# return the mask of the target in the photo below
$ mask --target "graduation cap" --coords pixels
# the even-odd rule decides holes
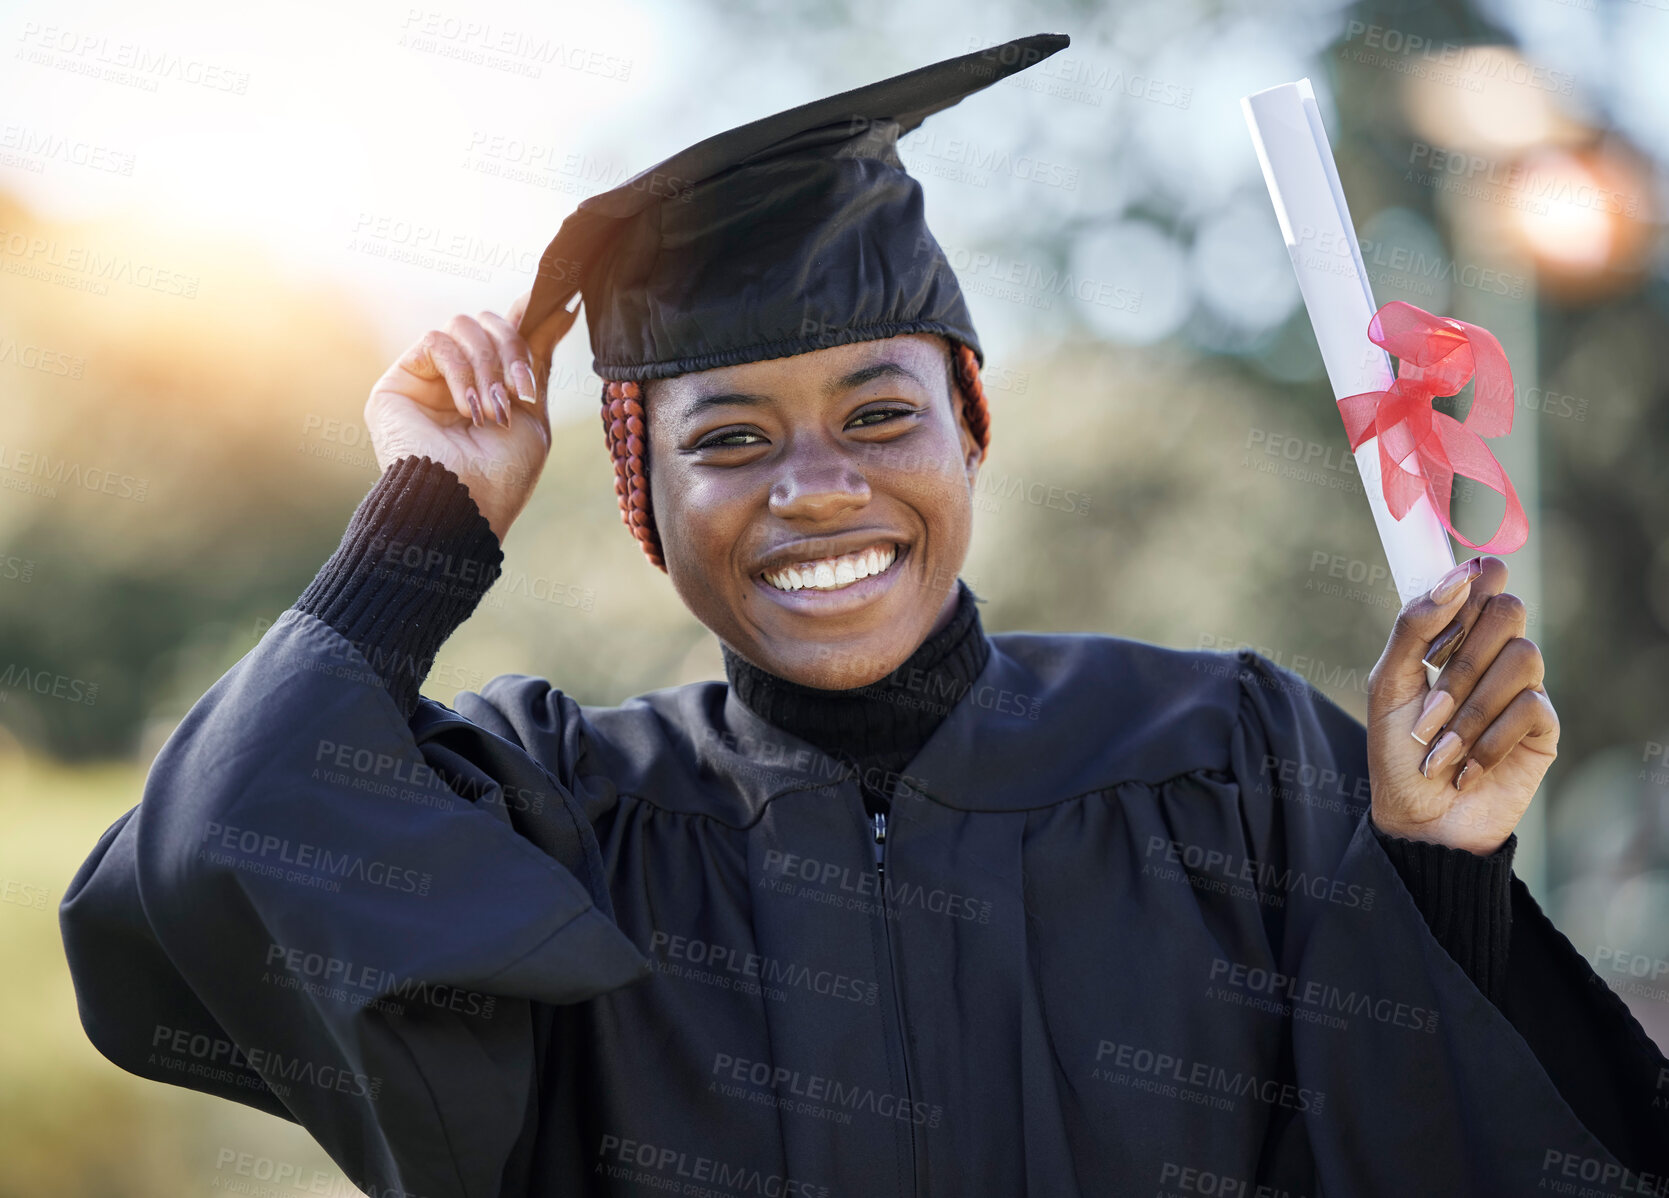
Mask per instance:
[[[845,343],[919,332],[939,333],[983,356],[955,274],[925,224],[921,188],[898,158],[896,142],[928,117],[1068,46],[1065,34],[1037,34],[964,55],[790,109],[707,138],[577,207],[545,250],[520,328],[525,335],[579,292],[587,314],[595,372],[606,381],[638,381],[796,354]]]

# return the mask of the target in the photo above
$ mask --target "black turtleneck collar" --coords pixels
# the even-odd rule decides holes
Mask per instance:
[[[895,770],[908,762],[983,670],[991,651],[972,590],[958,578],[958,606],[946,626],[926,639],[893,673],[866,686],[841,691],[807,687],[761,669],[720,642],[728,679],[739,700],[763,719],[838,758]]]

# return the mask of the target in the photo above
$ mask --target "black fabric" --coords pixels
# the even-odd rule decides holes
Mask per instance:
[[[1537,906],[1520,878],[1510,879],[1514,913],[1503,1009],[1522,1036],[1537,1049],[1545,1068],[1565,1098],[1600,1139],[1638,1175],[1633,1189],[1612,1180],[1616,1193],[1669,1195],[1669,1063],[1621,998],[1606,985],[1580,953]]]
[[[296,606],[329,622],[381,670],[397,702],[409,715],[437,648],[472,610],[498,573],[495,541],[455,474],[424,457],[397,461],[364,498],[339,548]],[[740,701],[766,722],[820,749],[852,770],[869,815],[889,810],[890,794],[907,765],[984,668],[991,651],[971,588],[958,578],[958,604],[950,621],[886,678],[866,687],[837,692],[804,686],[762,670],[720,642],[727,678]],[[1503,1001],[1512,915],[1509,882],[1516,836],[1490,857],[1387,835],[1373,829],[1438,942],[1495,1004]],[[492,559],[492,570],[472,570],[445,589],[448,603],[429,584],[425,564]],[[428,596],[434,601],[411,618],[396,618],[389,596]],[[396,537],[401,553],[368,549]]]
[[[1063,34],[1038,34],[957,57],[763,118],[704,140],[579,205],[546,248],[520,329],[524,336],[578,291],[585,306],[596,374],[608,380],[642,380],[801,353],[830,346],[915,332],[938,333],[982,352],[955,273],[925,223],[921,187],[898,159],[896,141],[931,115],[1061,50],[1070,40]]]
[[[1605,1193],[1648,1193],[1669,1167],[1669,1115],[1658,1100],[1669,1063],[1515,880],[1506,1016],[1439,944],[1367,816],[1365,729],[1303,680],[1254,653],[1189,652],[1089,634],[998,633],[972,689],[936,724],[893,786],[882,883],[857,782],[841,762],[757,715],[720,681],[660,689],[616,707],[585,707],[541,679],[505,674],[450,707],[422,698],[409,716],[341,631],[296,608],[199,700],[155,759],[142,800],[101,838],[60,904],[61,929],[83,1023],[99,1051],[132,1073],[237,1100],[299,1121],[364,1191],[466,1196],[635,1193],[698,1184],[726,1193],[1048,1195],[1172,1192],[1521,1195],[1599,1181]],[[360,610],[340,593],[323,610]]]
[[[740,701],[765,721],[804,740],[851,767],[859,783],[867,813],[888,811],[891,791],[901,772],[952,708],[973,686],[989,657],[990,643],[984,635],[973,590],[959,577],[957,606],[946,626],[927,638],[902,665],[872,685],[845,690],[826,690],[798,684],[761,669],[720,641],[727,679]]]
[[[1500,1007],[1506,996],[1512,908],[1510,886],[1512,862],[1517,843],[1515,833],[1493,854],[1485,856],[1438,844],[1410,840],[1386,834],[1375,827],[1375,833],[1438,940],[1484,994]]]
[[[359,505],[338,548],[294,606],[334,627],[382,678],[403,714],[410,715],[440,646],[472,612],[502,572],[503,555],[499,541],[456,474],[425,456],[409,456],[398,460],[383,473]]]

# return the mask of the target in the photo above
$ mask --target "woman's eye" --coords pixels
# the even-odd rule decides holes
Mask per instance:
[[[743,447],[748,443],[737,438],[757,437],[757,434],[742,430],[731,430],[727,432],[721,432],[703,440],[696,445],[696,449],[713,448]]]
[[[765,440],[758,433],[740,429],[716,432],[698,442],[694,448],[698,449],[721,448],[742,448]],[[907,407],[894,407],[883,409],[874,409],[864,412],[853,418],[848,427],[866,428],[889,422],[892,418],[916,415],[918,410]]]
[[[853,421],[861,427],[866,427],[886,422],[886,418],[897,416],[905,416],[914,414],[914,408],[875,409],[861,414]],[[872,417],[880,417],[881,419],[871,420]]]

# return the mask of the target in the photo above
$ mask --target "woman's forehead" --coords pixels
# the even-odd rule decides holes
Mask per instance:
[[[652,381],[645,393],[679,407],[709,403],[718,396],[769,395],[809,390],[840,392],[880,378],[910,379],[931,390],[951,381],[949,351],[943,339],[933,334],[910,333],[883,339],[866,340],[785,357],[715,368]]]

